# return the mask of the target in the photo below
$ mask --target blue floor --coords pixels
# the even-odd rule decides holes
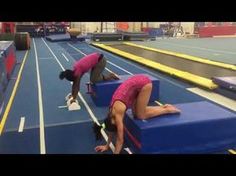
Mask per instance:
[[[86,104],[84,104],[83,100],[79,97],[81,107],[81,111],[69,111],[65,108],[58,108],[58,106],[62,106],[66,104],[64,97],[71,91],[71,85],[68,81],[59,79],[59,74],[62,69],[70,69],[75,61],[80,59],[86,54],[98,51],[102,52],[108,60],[107,64],[107,68],[120,75],[128,74],[147,73],[159,79],[160,79],[160,102],[165,103],[180,103],[201,101],[205,99],[186,90],[186,88],[193,87],[192,85],[177,79],[172,78],[157,71],[145,67],[112,54],[108,52],[104,51],[82,42],[66,42],[52,43],[42,38],[35,38],[31,40],[31,47],[14,100],[9,112],[3,132],[0,138],[0,153],[19,154],[17,153],[38,154],[42,152],[41,145],[45,144],[45,153],[51,154],[95,154],[94,147],[98,144],[105,143],[105,140],[99,142],[95,140],[92,130],[93,121],[91,115],[100,120],[104,119],[108,109],[103,107],[96,107],[89,95],[85,93],[87,92],[86,84],[89,80],[89,73],[85,74],[81,81],[81,88],[80,92]],[[40,116],[40,105],[38,91],[38,86],[36,63],[38,61],[42,98],[42,113]],[[13,78],[10,82],[7,89],[5,101],[8,102],[15,82]],[[18,132],[19,124],[21,117],[25,117],[25,122],[24,131],[21,133]],[[17,59],[20,63],[26,53],[17,51]],[[13,77],[16,77],[20,66],[20,64],[14,69]],[[40,126],[40,117],[44,124]]]

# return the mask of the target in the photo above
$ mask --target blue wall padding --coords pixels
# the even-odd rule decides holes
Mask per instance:
[[[11,76],[14,68],[16,64],[16,58],[15,51],[16,49],[13,41],[0,41],[0,50],[1,60],[2,60],[4,61],[0,61],[1,63],[0,64],[4,63],[5,67],[5,70],[7,74],[7,78],[10,79]]]
[[[120,80],[116,80],[108,81],[97,83],[91,86],[93,91],[94,93],[95,91],[96,96],[91,96],[96,106],[109,106],[112,98],[113,94],[118,87],[120,85],[126,80],[131,77],[133,76],[131,75],[120,75]],[[143,74],[146,75],[151,79],[153,85],[152,89],[152,93],[150,99],[150,103],[159,99],[159,81],[158,79],[147,74]]]
[[[1,53],[0,51],[0,82],[1,90],[4,91],[5,91],[5,90],[7,86],[8,81],[7,76],[7,74],[5,66],[5,62],[4,58],[5,59]]]
[[[124,121],[126,130],[125,136],[125,140],[128,146],[136,153],[163,153],[167,154],[186,153],[209,153],[228,149],[236,145],[236,114],[221,107],[206,101],[190,103],[179,104],[175,105],[181,110],[181,114],[173,114],[165,115],[144,121],[133,118],[131,110],[128,110]]]
[[[4,58],[1,52],[0,53],[0,118],[1,120],[1,116],[4,103],[4,99],[5,95],[4,93],[6,89],[8,80],[7,78],[7,74],[5,68],[4,59],[2,58]]]

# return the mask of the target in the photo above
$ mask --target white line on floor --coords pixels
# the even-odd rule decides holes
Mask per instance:
[[[69,106],[63,105],[62,106],[58,106],[59,109],[63,108],[67,108]]]
[[[25,120],[25,117],[21,117],[19,127],[18,132],[23,132]]]
[[[38,58],[35,42],[34,37],[33,39],[34,49],[35,53],[36,67],[37,78],[38,90],[38,96],[39,112],[39,116],[40,132],[40,153],[42,154],[46,154],[45,138],[44,125],[44,115],[43,106],[42,95],[42,91],[40,79],[39,69]]]
[[[67,60],[65,61],[69,62],[68,58],[63,54],[65,53],[62,53],[62,56]]]

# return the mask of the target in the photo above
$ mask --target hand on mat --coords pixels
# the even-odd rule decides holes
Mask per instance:
[[[102,146],[97,146],[95,149],[96,152],[103,152],[108,150],[110,148],[106,145],[100,145]]]
[[[162,105],[164,106],[162,107],[166,109],[168,113],[180,113],[181,111],[177,108],[174,106],[170,104],[164,104],[166,105]]]

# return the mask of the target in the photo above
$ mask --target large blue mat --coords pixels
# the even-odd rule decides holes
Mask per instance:
[[[126,141],[135,153],[172,153],[170,154],[179,153],[207,153],[216,152],[224,149],[225,150],[235,146],[236,142],[236,127],[235,129],[236,121],[236,114],[209,102],[205,101],[199,102],[187,103],[175,105],[181,110],[181,114],[175,114],[165,115],[144,121],[133,118],[131,111],[128,111],[127,116],[125,119],[126,133]]]

